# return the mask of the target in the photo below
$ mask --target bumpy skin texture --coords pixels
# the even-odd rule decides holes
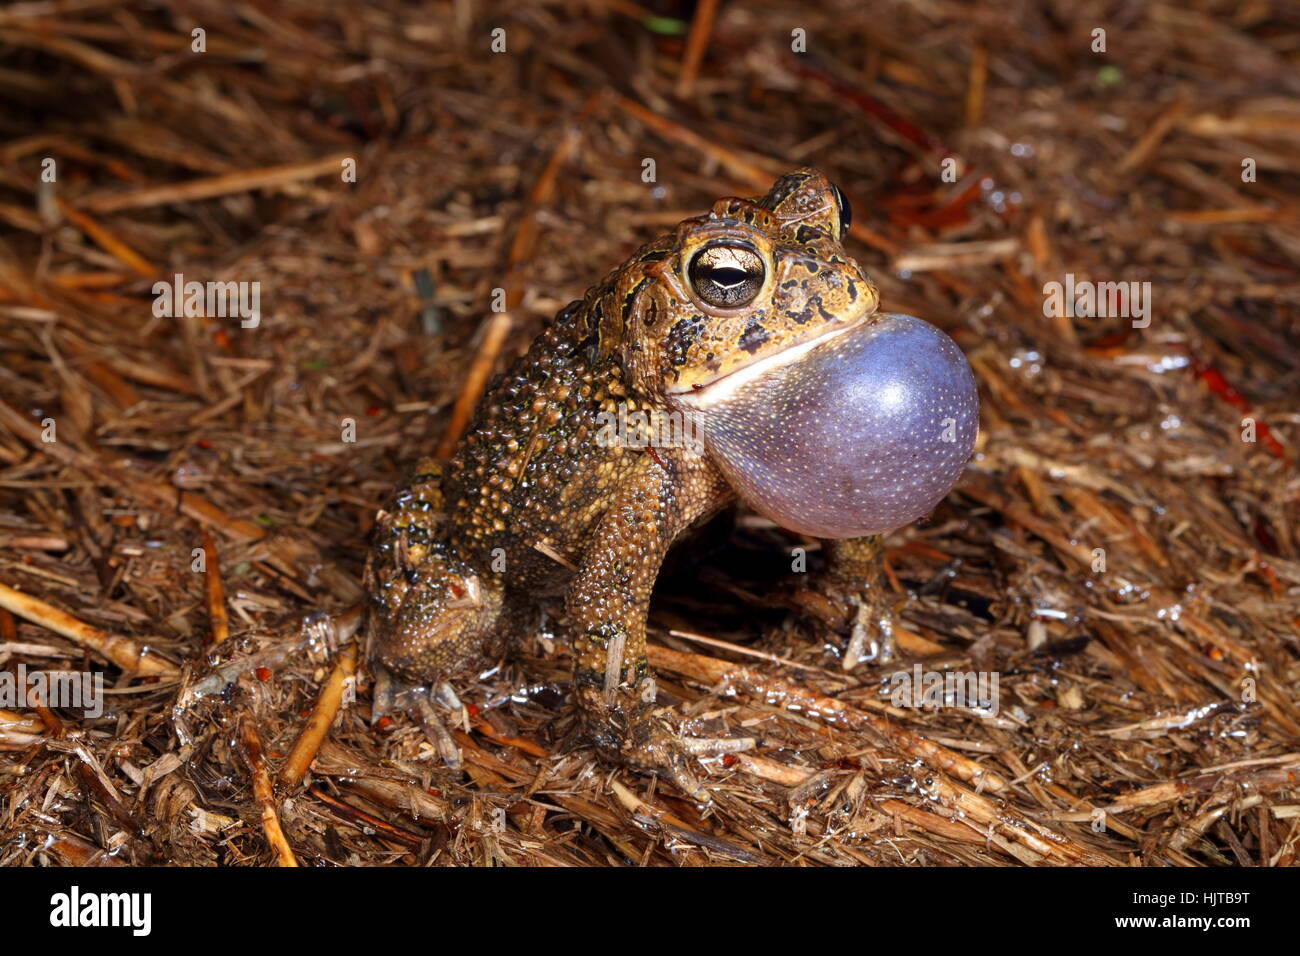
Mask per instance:
[[[409,682],[426,683],[459,670],[498,646],[518,624],[511,614],[539,595],[563,592],[576,652],[574,684],[585,728],[601,752],[635,765],[678,771],[686,758],[670,716],[655,710],[654,680],[646,659],[645,630],[650,590],[670,544],[684,529],[733,500],[734,491],[713,459],[682,447],[632,448],[599,441],[603,413],[673,409],[723,376],[834,331],[861,323],[877,306],[876,288],[840,245],[848,216],[838,191],[813,169],[784,176],[759,200],[723,199],[709,213],[646,245],[582,299],[567,306],[506,375],[493,383],[440,483],[431,463],[380,517],[368,572],[372,600],[371,660]],[[696,255],[721,243],[740,244],[743,262],[762,261],[761,277],[750,276],[752,299],[737,307],[710,305],[691,276]],[[831,556],[835,593],[877,600],[875,540],[840,544]],[[737,273],[711,272],[726,286]]]

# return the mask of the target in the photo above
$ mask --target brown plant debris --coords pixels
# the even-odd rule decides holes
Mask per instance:
[[[1296,862],[1300,825],[1300,329],[1299,16],[1295,4],[1195,2],[661,3],[138,2],[30,2],[0,9],[0,688],[18,688],[0,703],[0,864],[1089,865],[1285,866]],[[808,163],[826,170],[856,206],[850,249],[879,282],[884,307],[939,323],[964,347],[981,386],[982,435],[965,479],[927,521],[888,536],[885,559],[898,625],[893,658],[840,666],[851,624],[789,571],[790,547],[817,547],[748,514],[719,520],[678,547],[661,577],[650,622],[661,692],[703,732],[757,736],[758,749],[701,762],[715,802],[706,812],[664,782],[600,763],[574,729],[561,607],[501,666],[445,689],[449,710],[370,723],[373,687],[357,612],[364,547],[377,508],[423,456],[451,448],[484,385],[554,314],[647,239],[726,194],[755,195],[782,171]],[[1044,310],[1053,283],[1150,282],[1148,321]],[[259,283],[259,320],[154,312],[173,281]],[[896,691],[900,674],[997,674],[998,712],[924,707]],[[102,678],[102,714],[62,705],[38,692],[51,671]]]

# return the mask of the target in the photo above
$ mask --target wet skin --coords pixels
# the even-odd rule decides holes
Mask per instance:
[[[654,678],[646,657],[646,619],[651,590],[668,548],[683,531],[733,501],[736,494],[709,452],[692,447],[631,447],[607,440],[610,419],[638,412],[679,412],[726,376],[867,320],[877,305],[876,288],[841,246],[849,214],[840,192],[817,171],[805,168],[782,178],[760,200],[722,199],[707,216],[687,220],[641,249],[580,300],[567,305],[508,372],[493,383],[444,472],[429,460],[379,516],[367,574],[371,663],[409,684],[426,685],[467,669],[528,631],[530,609],[542,595],[563,594],[575,652],[573,683],[584,729],[602,755],[632,766],[668,772],[693,797],[706,798],[689,773],[689,754],[741,749],[752,741],[704,741],[682,736],[674,712],[657,705]],[[822,588],[834,600],[879,618],[878,541],[874,536],[834,542]]]

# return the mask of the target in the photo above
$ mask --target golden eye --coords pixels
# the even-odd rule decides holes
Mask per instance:
[[[688,268],[688,278],[697,296],[706,304],[719,308],[736,308],[751,303],[763,286],[765,275],[765,267],[762,257],[748,246],[729,244],[708,245],[693,256]]]

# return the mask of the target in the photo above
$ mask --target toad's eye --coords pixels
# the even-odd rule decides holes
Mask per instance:
[[[831,187],[839,213],[839,238],[842,240],[848,232],[852,222],[852,209],[847,199],[839,188],[831,183]]]
[[[762,257],[748,246],[719,244],[707,246],[699,251],[691,260],[688,269],[690,283],[697,296],[705,303],[716,308],[740,308],[752,302],[764,285],[765,267]]]

